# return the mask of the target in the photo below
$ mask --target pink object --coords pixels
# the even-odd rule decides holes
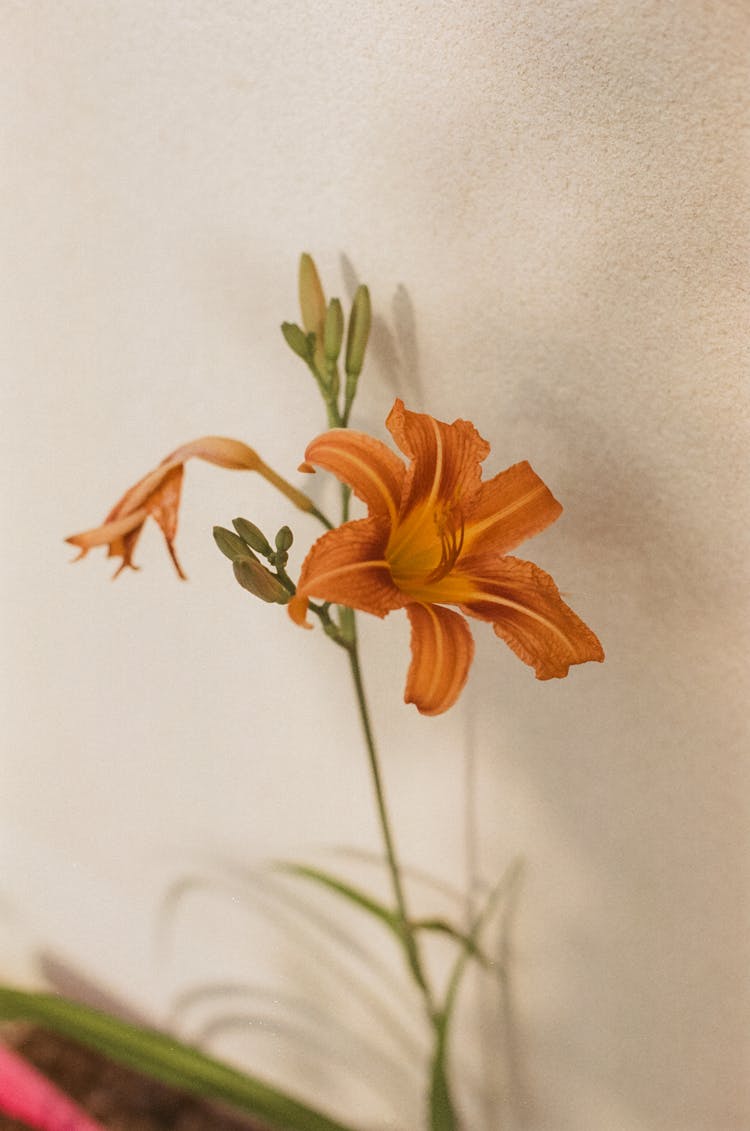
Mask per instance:
[[[105,1131],[102,1125],[91,1119],[85,1112],[54,1085],[41,1073],[22,1057],[0,1044],[0,1111],[27,1124],[38,1131]]]

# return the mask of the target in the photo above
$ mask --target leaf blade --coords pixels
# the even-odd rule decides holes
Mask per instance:
[[[402,935],[397,914],[362,890],[332,874],[309,865],[291,862],[280,862],[275,865],[276,870],[311,880],[342,896],[380,920],[402,940]]]
[[[166,1034],[132,1025],[78,1003],[46,993],[28,992],[0,986],[0,1020],[26,1020],[54,1030],[104,1054],[114,1060],[162,1082],[206,1098],[221,1100],[239,1109],[264,1119],[279,1131],[356,1131],[267,1083],[212,1058]]]

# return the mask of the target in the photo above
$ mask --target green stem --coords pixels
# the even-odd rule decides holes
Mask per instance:
[[[401,933],[409,967],[422,993],[431,1022],[435,1024],[435,1010],[431,990],[423,969],[416,937],[408,914],[399,865],[389,821],[378,757],[360,667],[354,619],[352,612],[352,638],[346,647],[349,657],[355,692],[365,739],[376,799],[377,808],[397,910],[401,926]]]
[[[317,383],[326,408],[328,428],[337,428],[342,427],[343,421],[338,405],[338,377],[336,382],[332,382],[329,375],[322,374],[315,363],[314,359],[310,359],[307,364]]]
[[[341,483],[341,490],[342,512],[342,522],[344,523],[349,520],[349,510],[351,495],[351,489],[347,484]]]

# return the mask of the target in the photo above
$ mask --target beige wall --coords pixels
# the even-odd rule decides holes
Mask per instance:
[[[210,431],[241,436],[290,474],[321,421],[313,388],[280,339],[278,322],[295,314],[295,262],[302,248],[315,252],[330,289],[347,296],[356,277],[370,282],[378,319],[355,423],[379,434],[395,393],[442,418],[471,417],[493,444],[492,471],[528,457],[567,507],[562,520],[529,548],[603,638],[609,660],[542,686],[480,625],[471,683],[454,712],[431,721],[401,704],[408,638],[399,618],[362,626],[367,664],[402,855],[461,887],[474,872],[491,881],[519,853],[526,861],[512,924],[512,1021],[500,1041],[481,985],[468,993],[458,1054],[470,1131],[517,1127],[539,1131],[738,1131],[750,1121],[750,1101],[739,1079],[747,1030],[747,582],[747,206],[748,14],[744,2],[309,3],[8,1],[0,6],[3,111],[4,651],[6,662],[0,923],[9,974],[39,971],[39,952],[76,969],[161,1023],[183,991],[218,981],[243,983],[244,993],[193,1002],[179,1017],[188,1036],[226,1014],[267,1020],[215,1033],[213,1046],[377,1127],[412,1128],[418,1119],[418,1010],[402,1004],[401,973],[378,934],[361,940],[387,968],[371,978],[384,1011],[349,987],[364,971],[353,949],[287,928],[304,919],[262,876],[227,881],[230,870],[276,856],[313,856],[327,845],[378,848],[364,758],[339,659],[320,634],[306,636],[235,588],[206,531],[240,512],[269,527],[290,515],[256,483],[202,466],[189,467],[179,545],[191,582],[178,586],[154,534],[139,549],[144,571],[109,584],[110,565],[97,556],[72,569],[61,537],[99,521],[123,488],[179,442]],[[296,522],[300,552],[317,532]],[[287,1025],[293,1015],[313,1040],[298,1040]],[[207,876],[205,886],[175,888],[184,876]],[[342,718],[330,733],[331,700]]]

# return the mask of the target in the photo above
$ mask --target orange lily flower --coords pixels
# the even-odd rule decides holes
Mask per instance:
[[[295,622],[307,626],[306,613],[310,596],[384,617],[393,610],[405,608],[410,620],[412,658],[404,698],[426,715],[439,715],[455,703],[466,681],[475,648],[464,614],[491,623],[495,631],[541,679],[566,676],[571,665],[605,658],[597,637],[562,600],[553,579],[536,565],[507,555],[508,551],[554,522],[563,509],[527,462],[519,463],[483,483],[480,466],[490,449],[471,423],[461,420],[449,424],[409,411],[398,398],[385,423],[398,446],[410,462],[408,466],[381,441],[356,431],[336,429],[319,436],[306,448],[305,461],[330,471],[349,486],[368,507],[368,517],[346,523],[322,536],[312,547],[302,567],[297,593],[287,607]]]
[[[126,567],[138,569],[133,562],[133,555],[145,521],[152,516],[163,532],[171,559],[180,578],[186,579],[174,549],[184,468],[187,458],[196,457],[226,469],[256,471],[280,490],[299,508],[309,512],[315,510],[312,501],[285,481],[263,462],[256,452],[240,441],[222,437],[208,436],[183,445],[164,459],[158,466],[129,489],[112,509],[100,527],[69,537],[65,541],[81,549],[76,561],[85,556],[92,547],[108,545],[107,557],[120,556],[122,561],[114,576],[118,576]]]

